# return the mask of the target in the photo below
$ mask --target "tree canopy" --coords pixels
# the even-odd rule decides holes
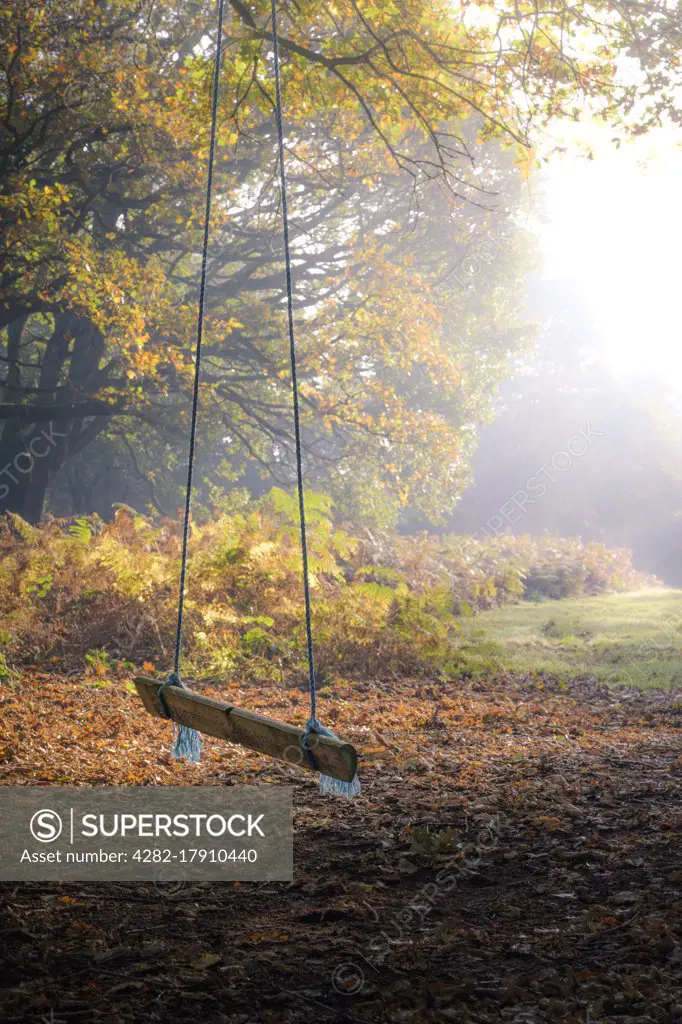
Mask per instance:
[[[281,15],[287,166],[291,183],[296,316],[300,330],[307,472],[336,493],[385,510],[415,506],[436,520],[450,507],[466,482],[473,426],[486,416],[492,389],[524,342],[518,284],[529,260],[513,215],[537,133],[553,118],[598,114],[625,132],[638,132],[671,112],[674,57],[669,41],[674,15],[665,4],[574,4],[344,2],[285,5]],[[213,4],[91,0],[35,4],[14,0],[0,14],[2,40],[0,325],[3,331],[0,461],[0,506],[39,520],[49,488],[76,508],[81,481],[103,490],[105,503],[121,499],[119,466],[132,466],[140,482],[137,497],[163,511],[173,511],[184,460],[207,155],[209,90],[215,44]],[[291,461],[290,396],[283,325],[280,201],[277,179],[269,4],[230,0],[222,75],[216,185],[207,297],[209,317],[202,395],[202,476],[206,496],[230,483],[256,487],[259,474],[289,481]],[[475,256],[489,239],[488,256]]]

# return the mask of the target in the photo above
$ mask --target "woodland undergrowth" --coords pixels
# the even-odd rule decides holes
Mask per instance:
[[[572,538],[507,536],[482,541],[470,536],[399,535],[353,528],[335,521],[331,499],[321,493],[307,494],[314,624],[319,682],[336,678],[396,678],[438,672],[454,677],[463,670],[456,648],[463,618],[508,602],[557,598],[630,589],[648,582],[632,566],[630,552]],[[181,523],[173,520],[153,521],[122,505],[109,523],[95,516],[49,521],[36,529],[11,513],[0,517],[0,605],[4,611],[0,635],[0,681],[28,664],[74,673],[88,667],[97,675],[145,664],[161,671],[169,665],[174,634],[181,545]],[[226,681],[238,678],[297,684],[304,675],[305,654],[297,504],[294,496],[277,488],[244,511],[193,523],[187,583],[184,664],[193,677]]]

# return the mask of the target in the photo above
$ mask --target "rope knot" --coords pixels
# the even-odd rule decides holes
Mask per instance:
[[[360,794],[361,788],[357,774],[351,782],[346,782],[320,774],[319,786],[321,793],[341,795],[351,799]],[[311,734],[333,738],[337,738],[335,733],[320,724],[313,714],[308,720],[303,730],[302,745],[311,766],[314,770],[319,771],[319,767],[309,746],[308,741]]]
[[[319,722],[314,716],[311,716],[306,723],[301,741],[303,749],[311,766],[315,771],[320,771],[312,751],[317,744],[311,748],[308,741],[311,734],[336,738],[334,733],[323,726]]]
[[[157,689],[157,697],[160,703],[162,711],[166,719],[172,718],[166,702],[164,691],[168,686],[177,686],[181,688],[186,688],[180,678],[179,674],[175,671],[171,671],[168,675],[167,679],[161,683]]]
[[[198,732],[194,729],[185,725],[179,724],[172,720],[171,757],[176,758],[185,758],[192,763],[196,763],[200,760],[201,748],[201,739]],[[166,719],[172,719],[165,699],[164,690],[171,685],[186,689],[177,671],[171,671],[165,681],[161,682],[157,690],[157,696]]]

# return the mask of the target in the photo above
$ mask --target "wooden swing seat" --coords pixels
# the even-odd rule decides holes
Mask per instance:
[[[171,685],[164,688],[163,695],[171,719],[177,723],[229,742],[235,743],[279,760],[350,783],[355,776],[357,767],[357,752],[353,746],[338,739],[322,736],[314,733],[309,736],[307,745],[312,755],[312,762],[303,745],[304,729],[238,708],[231,705],[180,687]],[[167,719],[158,691],[162,681],[139,676],[134,679],[135,686],[147,712],[156,717]]]

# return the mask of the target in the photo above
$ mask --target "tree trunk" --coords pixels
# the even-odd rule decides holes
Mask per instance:
[[[17,473],[13,463],[19,453],[25,449],[19,422],[13,419],[3,422],[0,432],[0,512],[9,511],[18,512],[23,504],[28,483],[24,475]],[[22,316],[10,323],[7,329],[7,371],[3,386],[3,400],[9,404],[15,404],[21,402],[21,344],[26,318]]]
[[[55,459],[55,453],[66,438],[66,432],[53,427],[48,420],[35,423],[18,419],[5,421],[0,444],[0,511],[13,511],[32,523],[38,523],[42,517],[47,487],[51,478],[51,470],[60,465],[65,453],[64,446]],[[54,329],[47,340],[37,385],[36,405],[47,406],[53,403],[68,358],[74,317],[70,314],[60,314],[55,318]],[[17,321],[8,328],[8,350],[9,370],[5,388],[5,395],[9,402],[16,402],[22,397],[20,352],[22,334],[25,321]]]

